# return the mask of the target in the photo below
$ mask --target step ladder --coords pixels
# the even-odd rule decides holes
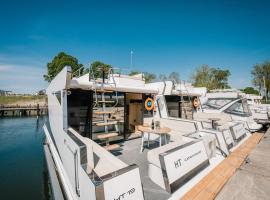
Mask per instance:
[[[108,110],[108,106],[106,105],[110,105],[113,104],[112,108],[114,108],[118,103],[118,96],[116,88],[116,83],[113,76],[112,69],[109,69],[107,81],[106,83],[105,78],[105,74],[106,70],[102,67],[98,69],[102,72],[102,79],[98,79],[98,82],[93,76],[94,84],[94,88],[93,86],[94,91],[95,105],[94,103],[93,109],[97,109],[92,113],[102,116],[102,121],[94,122],[93,125],[99,127],[104,127],[104,132],[98,132],[97,138],[102,142],[100,143],[105,143],[105,144],[104,148],[109,151],[112,151],[120,148],[120,145],[116,144],[110,144],[111,139],[116,137],[120,134],[118,126],[118,121],[116,120],[110,120],[109,116],[114,113],[112,110]],[[107,100],[105,95],[109,93],[113,93],[114,91],[116,99],[114,100]],[[104,87],[107,85],[112,85],[116,89],[114,90],[109,90]],[[108,77],[112,76],[113,83],[109,83]],[[114,131],[109,131],[109,126],[114,126]],[[99,86],[98,89],[96,89],[98,85]],[[98,98],[101,96],[101,99]],[[94,74],[92,71],[92,75]],[[100,95],[97,94],[99,93]]]
[[[186,87],[185,82],[184,80],[183,83],[184,89],[180,91],[180,96],[181,100],[180,98],[181,108],[182,118],[189,119],[193,119],[193,115],[192,100],[187,88]],[[187,95],[188,99],[188,100],[187,102],[184,98],[184,92]],[[180,81],[180,85],[181,83],[182,81]]]

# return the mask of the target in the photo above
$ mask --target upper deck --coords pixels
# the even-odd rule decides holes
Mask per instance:
[[[103,81],[101,78],[95,79],[94,79],[90,77],[89,79],[89,74],[85,74],[85,75],[78,77],[74,77],[71,79],[70,86],[72,88],[91,89],[93,89],[91,90],[105,88],[103,89],[121,92],[140,93],[148,93],[155,94],[159,91],[157,89],[150,87],[146,84],[142,74],[140,74],[132,76],[121,74],[109,74],[108,78]]]

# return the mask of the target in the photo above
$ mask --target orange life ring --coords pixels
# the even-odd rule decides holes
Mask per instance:
[[[199,107],[200,103],[199,99],[197,98],[198,97],[194,98],[193,102],[193,106],[196,108]]]
[[[146,110],[150,111],[153,110],[154,106],[154,100],[148,97],[145,101],[145,106]]]

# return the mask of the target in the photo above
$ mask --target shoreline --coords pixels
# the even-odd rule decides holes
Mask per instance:
[[[0,117],[10,117],[31,116],[35,116],[46,115],[48,114],[47,109],[47,99],[45,95],[35,95],[29,96],[23,95],[21,96],[0,96]]]

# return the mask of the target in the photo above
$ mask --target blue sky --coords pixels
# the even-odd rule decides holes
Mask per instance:
[[[0,88],[20,92],[30,93],[45,88],[47,84],[42,77],[46,70],[46,65],[59,51],[64,51],[78,58],[81,63],[86,64],[96,60],[100,60],[118,67],[126,68],[130,66],[130,50],[134,50],[134,69],[158,73],[169,73],[173,71],[178,71],[182,80],[189,80],[192,72],[203,63],[211,66],[229,69],[232,74],[229,81],[233,87],[241,88],[252,84],[250,72],[254,64],[270,59],[270,1],[212,0],[196,1],[192,0],[180,1],[94,1],[26,1],[1,0],[0,10]]]

